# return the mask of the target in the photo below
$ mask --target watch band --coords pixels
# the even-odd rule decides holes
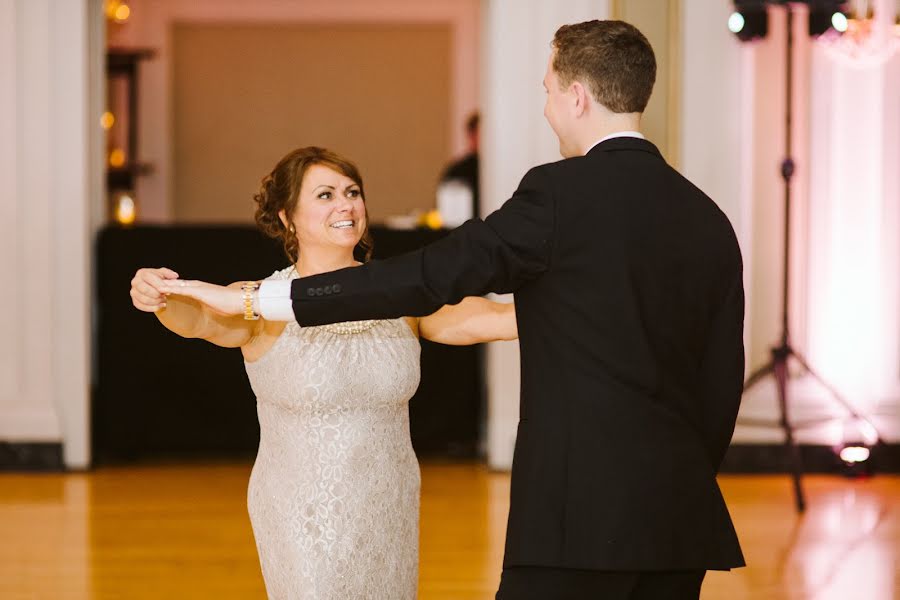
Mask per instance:
[[[254,295],[259,286],[258,282],[244,282],[241,286],[244,310],[243,316],[245,320],[257,320],[261,317],[253,309],[253,305]]]

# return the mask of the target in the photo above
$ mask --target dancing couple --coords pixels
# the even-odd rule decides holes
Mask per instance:
[[[472,219],[436,243],[390,260],[355,262],[354,249],[371,250],[363,180],[351,161],[321,148],[306,147],[286,155],[264,179],[256,197],[256,221],[265,233],[282,240],[291,265],[260,282],[239,282],[226,287],[182,279],[172,269],[140,269],[132,282],[132,302],[180,335],[241,349],[256,399],[262,440],[249,484],[248,506],[267,592],[271,598],[408,600],[417,596],[419,470],[409,439],[407,405],[419,382],[419,337],[452,345],[519,338],[521,357],[520,417],[513,464],[507,539],[498,599],[697,599],[706,570],[728,570],[745,564],[716,476],[735,426],[744,369],[742,259],[733,229],[716,204],[666,163],[657,148],[638,132],[655,79],[656,63],[650,44],[635,27],[619,21],[592,21],[562,27],[556,32],[543,84],[547,95],[544,115],[558,138],[563,160],[530,169],[506,204],[483,220]],[[490,292],[514,294],[514,305],[493,303],[479,297]]]

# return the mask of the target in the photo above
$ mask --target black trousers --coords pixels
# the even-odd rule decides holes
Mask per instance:
[[[503,569],[500,587],[495,600],[698,600],[705,571],[676,571],[642,572],[600,571],[536,567],[511,567]]]

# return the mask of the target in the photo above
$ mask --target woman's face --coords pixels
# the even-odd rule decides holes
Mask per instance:
[[[302,181],[298,201],[292,219],[298,238],[301,256],[304,248],[329,248],[352,251],[360,241],[366,229],[366,211],[360,187],[350,178],[326,166],[317,164],[308,168]]]

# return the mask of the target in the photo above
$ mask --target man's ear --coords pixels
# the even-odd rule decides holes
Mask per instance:
[[[575,102],[575,116],[581,117],[588,108],[588,103],[590,100],[589,94],[585,87],[578,81],[574,81],[570,86],[570,90],[574,96]]]

